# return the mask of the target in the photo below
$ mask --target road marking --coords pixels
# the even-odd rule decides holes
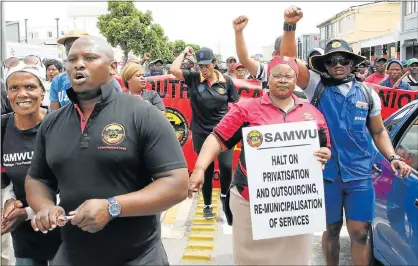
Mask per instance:
[[[212,251],[214,249],[214,245],[211,243],[188,243],[186,247],[186,250],[193,251]]]
[[[212,198],[214,219],[207,220],[203,218],[203,214],[204,204],[202,195],[201,195],[193,199],[197,199],[198,204],[196,206],[194,214],[192,218],[190,231],[192,232],[187,239],[188,242],[186,246],[181,260],[184,262],[192,262],[199,263],[212,261],[212,255],[208,251],[214,251],[214,242],[218,224],[216,218],[219,214],[218,207],[219,203],[220,189],[213,189]]]
[[[191,232],[215,232],[217,231],[216,226],[192,226],[191,228]]]
[[[204,234],[191,234],[190,236],[189,234],[188,240],[191,241],[213,241],[215,240],[215,236],[214,235]]]
[[[212,260],[212,258],[211,254],[207,253],[192,253],[186,252],[188,253],[184,253],[182,257],[182,261],[197,262],[207,262]]]

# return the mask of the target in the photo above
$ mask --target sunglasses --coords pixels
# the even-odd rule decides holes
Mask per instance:
[[[7,68],[11,68],[15,67],[22,61],[27,65],[38,65],[40,61],[40,58],[34,55],[29,55],[22,58],[12,57],[11,57],[6,60],[5,61],[3,65]]]
[[[352,62],[351,59],[346,58],[342,57],[331,57],[326,60],[325,63],[328,67],[334,67],[338,65],[336,64],[339,64],[343,66],[347,66],[348,65]]]

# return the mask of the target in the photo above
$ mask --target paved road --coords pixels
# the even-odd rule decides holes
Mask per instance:
[[[196,229],[198,225],[193,225],[193,220],[196,218],[195,211],[198,206],[198,195],[193,199],[188,199],[176,206],[161,215],[162,225],[162,236],[164,245],[171,265],[233,265],[232,248],[232,228],[227,225],[222,212],[218,215],[216,223],[212,225],[202,225],[216,228],[216,232],[191,232],[191,228]],[[345,226],[341,234],[341,244],[340,265],[352,265],[350,253],[350,242]],[[313,239],[311,261],[311,265],[325,265],[321,248],[321,233],[315,233]],[[194,237],[201,235],[208,236],[215,239],[202,239],[188,240],[191,235]],[[190,251],[185,248],[193,248],[193,244],[202,245],[194,248],[201,249],[213,247],[213,250],[196,250]],[[196,257],[187,262],[182,259],[190,255]]]

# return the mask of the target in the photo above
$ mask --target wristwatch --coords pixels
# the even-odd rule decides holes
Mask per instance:
[[[395,160],[403,161],[405,160],[401,157],[397,155],[393,155],[389,158],[388,162],[389,160],[390,163]]]
[[[107,199],[109,203],[108,210],[108,211],[112,218],[116,218],[120,215],[121,209],[121,207],[119,203],[112,197]]]
[[[296,24],[290,24],[285,22],[283,28],[284,31],[295,31],[296,29]]]

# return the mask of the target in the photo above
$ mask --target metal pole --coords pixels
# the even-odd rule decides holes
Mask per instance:
[[[28,34],[27,23],[28,19],[25,19],[25,42],[28,43]]]
[[[56,26],[57,36],[57,40],[59,37],[59,18],[55,18],[56,22]]]

